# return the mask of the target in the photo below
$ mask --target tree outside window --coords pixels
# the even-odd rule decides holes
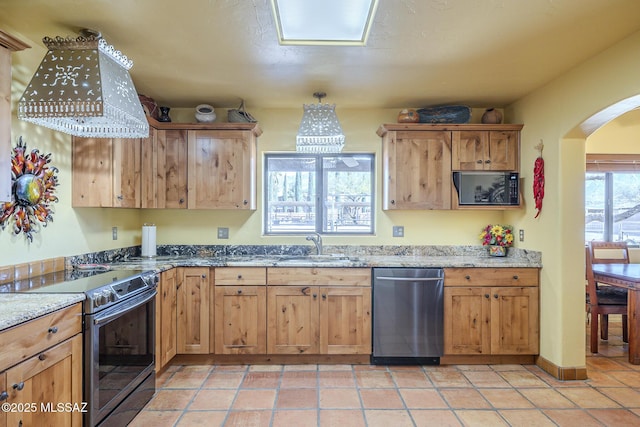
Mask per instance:
[[[286,154],[265,154],[265,203],[264,234],[296,234],[314,232],[326,234],[373,234],[373,215],[374,211],[373,184],[373,166],[374,156],[370,154],[307,154],[290,153]]]

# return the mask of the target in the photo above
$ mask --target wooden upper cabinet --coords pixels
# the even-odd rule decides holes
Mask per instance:
[[[187,129],[163,129],[157,130],[150,125],[150,136],[142,140],[142,208],[187,208]]]
[[[460,130],[452,132],[452,170],[457,171],[472,170],[519,171],[519,158],[520,134],[519,130]]]
[[[99,138],[85,138],[73,137],[72,142],[72,207],[112,207],[113,193],[111,167],[113,160],[112,145],[111,140]]]
[[[12,60],[11,56],[12,52],[19,51],[30,47],[30,46],[8,34],[0,30],[0,202],[11,201],[11,175],[10,173],[11,165],[10,161],[12,148],[11,127],[11,104]]]
[[[188,135],[188,209],[231,209],[252,210],[256,209],[256,138],[253,132],[240,130],[221,131],[217,130],[189,130]]]
[[[141,208],[141,140],[138,138],[115,138],[111,140],[113,152],[112,174],[113,178],[113,207],[134,208]]]
[[[73,207],[113,207],[136,208],[140,207],[140,192],[141,184],[140,139],[118,138],[89,138],[73,137],[72,142],[72,203]]]
[[[383,133],[383,209],[387,210],[398,209],[451,209],[451,133],[446,131],[412,130],[410,131],[388,131]]]

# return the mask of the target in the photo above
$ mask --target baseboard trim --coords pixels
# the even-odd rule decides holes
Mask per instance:
[[[540,356],[536,356],[535,364],[543,370],[557,379],[565,381],[572,380],[587,380],[587,371],[586,367],[561,367]]]

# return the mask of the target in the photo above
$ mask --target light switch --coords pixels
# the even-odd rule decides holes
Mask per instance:
[[[218,239],[228,239],[229,237],[229,228],[225,227],[218,227],[217,231],[217,235]]]

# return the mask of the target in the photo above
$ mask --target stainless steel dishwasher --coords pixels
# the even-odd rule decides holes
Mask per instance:
[[[444,287],[443,282],[444,274],[441,268],[373,268],[373,352],[370,363],[377,364],[427,364],[432,365],[440,363],[440,357],[443,353],[443,297]]]

